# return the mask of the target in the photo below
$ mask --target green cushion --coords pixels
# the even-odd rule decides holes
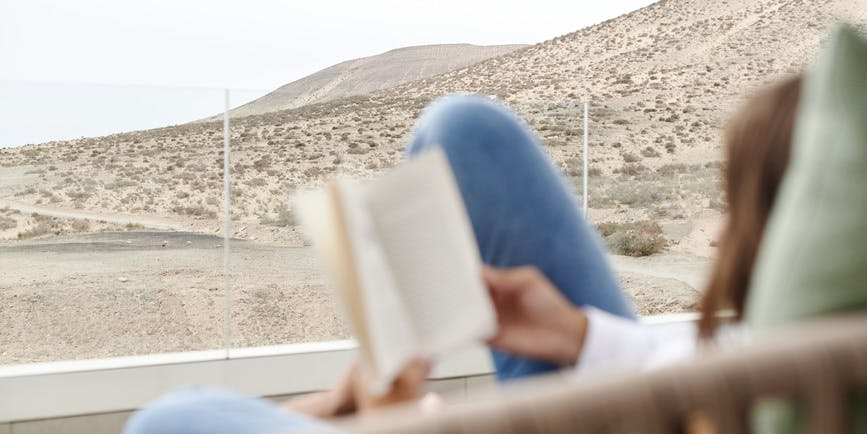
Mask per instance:
[[[824,315],[867,309],[867,43],[845,26],[837,31],[804,81],[795,131],[792,156],[765,233],[751,280],[746,309],[746,320],[756,334],[761,335],[791,323]],[[775,401],[759,405],[754,413],[755,432],[796,432],[795,426],[803,429],[796,406]],[[865,393],[855,400],[857,432],[864,431]]]
[[[745,317],[752,329],[759,333],[802,319],[839,312],[867,308],[867,43],[845,26],[837,31],[815,66],[806,75],[797,119],[791,160],[767,226],[751,281]]]

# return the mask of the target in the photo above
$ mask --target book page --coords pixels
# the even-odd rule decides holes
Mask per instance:
[[[376,365],[372,352],[364,350],[370,347],[367,324],[360,298],[360,290],[345,228],[338,206],[337,192],[335,186],[330,186],[325,189],[300,193],[295,197],[294,202],[304,233],[311,239],[314,250],[328,275],[341,303],[346,318],[354,336],[362,349],[360,353],[363,364]]]
[[[350,181],[340,180],[331,183],[322,190],[300,194],[295,201],[305,233],[312,239],[315,251],[331,277],[353,334],[359,343],[364,371],[369,378],[375,393],[386,391],[388,386],[410,358],[419,352],[416,336],[400,298],[368,212],[360,196],[357,185]]]
[[[490,337],[496,332],[496,317],[481,275],[481,260],[469,220],[447,158],[441,149],[435,148],[395,168],[396,169],[365,187],[365,197],[393,276],[426,354],[435,355],[457,346]]]
[[[374,223],[363,199],[358,185],[352,182],[342,180],[337,182],[340,211],[347,233],[350,252],[356,272],[360,300],[354,301],[360,305],[367,329],[367,350],[371,353],[375,363],[367,369],[375,393],[385,392],[392,381],[409,360],[420,351],[416,333],[408,317],[407,309],[400,296]]]

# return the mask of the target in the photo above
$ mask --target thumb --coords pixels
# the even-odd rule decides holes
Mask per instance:
[[[490,267],[483,268],[483,278],[491,291],[500,294],[513,294],[522,291],[535,282],[543,279],[542,274],[534,266],[524,266],[508,269],[497,269]]]

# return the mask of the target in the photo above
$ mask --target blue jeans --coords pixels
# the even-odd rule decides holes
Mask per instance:
[[[562,177],[546,156],[537,139],[517,116],[502,106],[482,97],[451,96],[440,99],[427,108],[418,123],[407,152],[410,157],[432,146],[442,146],[447,155],[465,203],[483,260],[487,264],[498,267],[534,265],[576,306],[591,305],[618,315],[632,317],[633,313],[611,270],[599,237],[583,218]],[[212,433],[269,434],[324,426],[306,417],[289,414],[262,400],[205,389],[188,389],[162,398],[135,415],[126,428],[126,434]],[[498,378],[504,380],[534,375],[559,369],[555,364],[492,351]]]
[[[407,152],[412,156],[432,146],[442,146],[447,155],[464,200],[484,263],[498,267],[534,265],[576,306],[590,305],[620,316],[633,317],[633,311],[624,296],[609,265],[599,236],[582,217],[578,207],[562,176],[545,154],[537,138],[516,115],[499,104],[482,97],[451,96],[440,99],[428,107],[419,121]],[[498,379],[505,380],[552,371],[559,368],[553,364],[492,351]]]
[[[167,395],[149,404],[130,418],[124,429],[124,434],[277,434],[289,432],[336,432],[324,423],[312,418],[286,411],[263,399],[210,388],[188,387]]]

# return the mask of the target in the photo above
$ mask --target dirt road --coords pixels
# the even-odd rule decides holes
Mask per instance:
[[[84,220],[102,221],[124,225],[129,224],[138,225],[148,229],[171,231],[183,230],[187,225],[184,223],[168,219],[148,216],[114,213],[99,213],[59,208],[55,208],[47,206],[27,204],[8,200],[0,199],[0,209],[7,208],[17,210],[24,214],[30,214],[35,213],[46,216]]]

